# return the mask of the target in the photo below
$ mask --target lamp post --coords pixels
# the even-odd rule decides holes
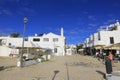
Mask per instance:
[[[25,35],[26,29],[26,25],[28,21],[27,17],[24,17],[24,27],[23,36],[22,47],[20,57],[20,67],[24,66],[23,65],[23,59],[22,61],[24,50],[24,45]]]

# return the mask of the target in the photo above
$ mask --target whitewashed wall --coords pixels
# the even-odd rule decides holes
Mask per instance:
[[[55,54],[55,55],[60,56],[62,55],[63,57],[65,54],[65,46],[64,48],[65,44],[65,37],[61,36],[51,33],[49,33],[49,34],[41,36],[40,38],[40,36],[36,36],[36,37],[35,36],[31,37],[28,37],[29,42],[34,46],[38,46],[44,48],[52,49],[54,52],[54,48],[57,48],[58,52],[56,53]],[[35,42],[33,40],[33,38],[37,38],[41,39],[39,40],[41,41]],[[49,41],[48,42],[44,42],[43,39],[45,38],[49,38]],[[53,38],[58,38],[58,42],[53,42]]]
[[[4,46],[0,46],[0,56],[2,56],[9,57],[11,53],[12,54],[15,55],[19,55],[19,50],[17,49],[11,48]]]
[[[24,47],[34,47],[47,48],[52,50],[54,54],[55,55],[60,56],[64,56],[65,54],[65,37],[63,35],[63,29],[61,29],[61,35],[57,35],[53,33],[51,33],[51,32],[42,36],[30,36],[28,37],[28,41],[24,41]],[[0,47],[0,49],[1,53],[6,53],[4,55],[8,55],[10,52],[8,47],[22,47],[23,38],[21,37],[17,38],[7,37],[0,37],[0,38],[5,44],[4,45],[5,47]],[[33,41],[33,38],[38,38],[41,40],[37,42]],[[45,38],[49,38],[49,41],[48,42],[44,42],[43,39]],[[58,38],[58,42],[53,42],[53,38]],[[54,53],[54,48],[57,48],[57,53]],[[3,44],[1,45],[3,46]],[[2,55],[4,54],[0,54]]]
[[[120,42],[120,38],[119,34],[120,36],[120,31],[100,31],[100,39],[99,41],[97,36],[95,36],[96,39],[94,41],[94,45],[110,45],[110,37],[114,37],[114,43],[119,43]]]
[[[10,51],[10,48],[4,46],[0,46],[0,56],[4,56],[8,57],[10,53],[11,49]]]
[[[94,46],[97,45],[107,45],[105,46],[111,45],[110,42],[110,37],[113,37],[114,39],[114,45],[116,43],[120,43],[120,27],[119,22],[117,22],[113,25],[117,26],[117,30],[109,31],[108,29],[104,30],[102,30],[93,34],[94,35],[94,39],[92,39],[92,36],[91,36],[85,39],[87,40],[85,42],[87,46],[85,47],[92,47],[94,44]],[[99,38],[99,33],[100,35],[100,40],[98,40]]]
[[[8,47],[10,43],[12,46],[22,47],[22,44],[23,38],[14,38],[8,37],[6,43],[6,44]]]

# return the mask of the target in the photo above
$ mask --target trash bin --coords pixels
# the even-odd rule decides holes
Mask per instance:
[[[107,74],[111,74],[112,72],[112,65],[111,61],[107,56],[105,59],[106,72]]]

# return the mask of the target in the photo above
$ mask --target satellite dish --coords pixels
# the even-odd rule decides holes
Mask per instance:
[[[6,40],[2,40],[1,43],[3,45],[5,45],[7,41]]]

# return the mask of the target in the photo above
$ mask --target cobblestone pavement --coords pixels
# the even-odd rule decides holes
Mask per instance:
[[[0,73],[0,80],[106,80],[104,79],[105,69],[105,65],[101,62],[97,60],[97,59],[90,56],[84,56],[76,54],[76,55],[69,56],[65,56],[55,57],[53,58],[49,61],[40,63],[33,65],[27,66],[22,68],[16,67],[17,61],[17,60],[15,57],[14,59],[8,58],[0,58],[0,68],[1,66]],[[120,70],[120,68],[117,66],[120,66],[120,63],[116,63],[114,69],[115,70]]]

